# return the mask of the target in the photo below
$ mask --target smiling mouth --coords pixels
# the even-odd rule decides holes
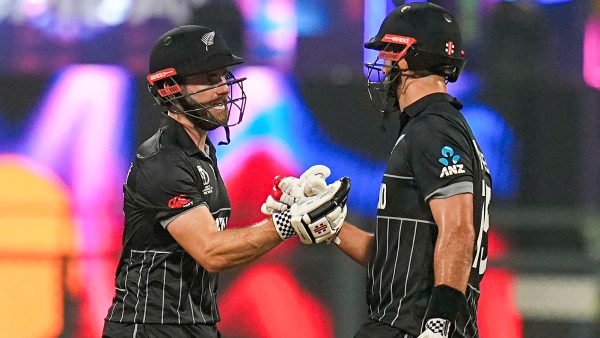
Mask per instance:
[[[226,107],[226,101],[222,101],[220,102],[216,102],[212,104],[212,108],[225,109]]]

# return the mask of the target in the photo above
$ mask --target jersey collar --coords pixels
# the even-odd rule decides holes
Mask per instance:
[[[459,100],[452,96],[446,93],[432,93],[434,94],[429,94],[419,99],[408,106],[404,109],[403,113],[407,114],[412,118],[418,115],[427,108],[433,104],[439,102],[447,102],[454,106],[458,110],[463,109],[463,104]]]
[[[165,133],[171,136],[187,155],[192,156],[198,154],[204,157],[207,157],[196,145],[180,123],[173,119],[167,116],[164,129]],[[212,158],[215,154],[216,150],[209,138],[207,136],[206,141],[207,146],[208,144],[209,152],[208,157]]]

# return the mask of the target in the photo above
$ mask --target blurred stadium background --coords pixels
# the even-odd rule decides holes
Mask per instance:
[[[155,38],[176,25],[192,23],[214,27],[247,62],[233,72],[249,78],[245,86],[249,99],[243,124],[232,129],[232,144],[218,148],[220,164],[233,201],[231,228],[261,219],[259,208],[276,174],[298,174],[315,163],[328,164],[336,177],[348,174],[352,180],[349,220],[369,229],[373,226],[379,184],[387,156],[395,140],[397,123],[392,118],[385,133],[380,131],[381,121],[368,102],[362,65],[375,57],[363,50],[362,43],[375,34],[383,17],[396,5],[389,0],[0,0],[0,247],[0,337],[98,337],[112,297],[122,230],[122,185],[134,150],[159,127],[161,115],[145,89],[147,58]],[[464,111],[482,145],[494,176],[494,188],[490,256],[480,304],[480,329],[482,338],[553,337],[600,337],[600,61],[600,0],[540,0],[534,1],[450,0],[434,1],[455,13],[462,27],[468,63],[460,81],[448,88],[467,105]],[[367,311],[364,297],[365,271],[331,246],[303,247],[299,241],[289,241],[251,266],[222,273],[219,302],[223,319],[220,328],[225,337],[350,337],[366,318]]]

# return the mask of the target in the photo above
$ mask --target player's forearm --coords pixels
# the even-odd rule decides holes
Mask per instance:
[[[349,223],[345,222],[338,236],[341,242],[338,246],[343,252],[355,261],[364,266],[367,266],[369,259],[374,237],[373,233],[368,233]]]
[[[434,270],[435,286],[442,285],[446,285],[463,293],[466,291],[473,258],[473,248],[475,237],[473,222],[473,195],[469,193],[455,195],[442,199],[432,199],[430,202],[431,209],[438,228],[438,235],[436,241],[434,253]]]
[[[199,263],[208,271],[212,272],[216,272],[243,265],[252,262],[281,243],[282,241],[277,233],[271,220],[267,219],[248,227],[231,229],[217,232],[211,234],[204,248],[198,248]]]
[[[434,271],[435,285],[446,285],[451,287],[464,293],[466,290],[472,262],[474,235],[473,229],[466,226],[453,227],[451,231],[442,231],[438,234],[434,254]]]

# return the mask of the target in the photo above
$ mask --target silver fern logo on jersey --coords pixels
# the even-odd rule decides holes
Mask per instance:
[[[213,45],[214,43],[215,32],[213,30],[212,32],[206,33],[201,39],[201,40],[206,46],[206,51],[208,51],[208,46]]]
[[[440,174],[440,178],[457,174],[465,173],[463,165],[458,163],[461,157],[457,154],[455,154],[453,148],[449,146],[444,146],[441,151],[443,157],[439,158],[439,162],[444,165]]]

